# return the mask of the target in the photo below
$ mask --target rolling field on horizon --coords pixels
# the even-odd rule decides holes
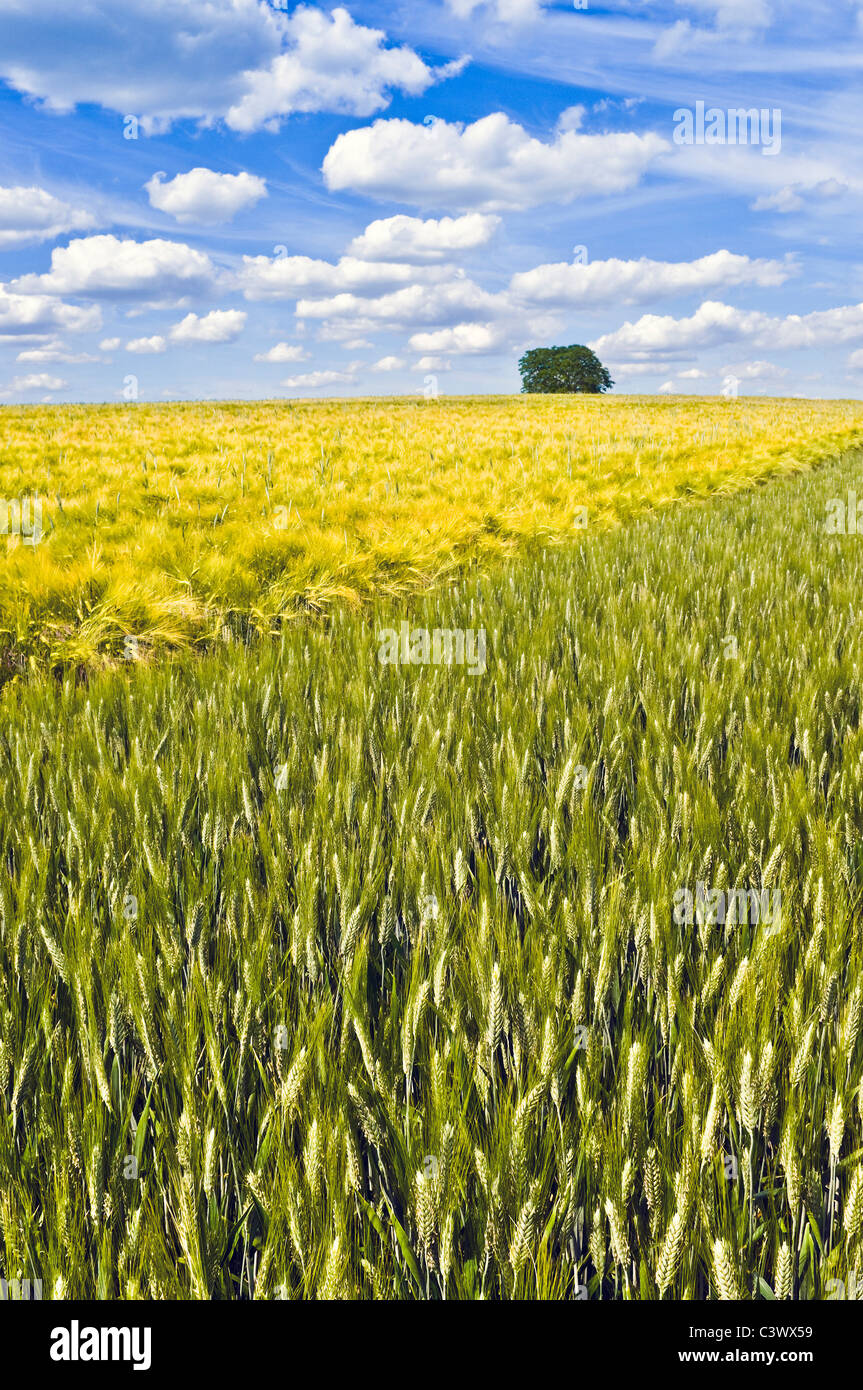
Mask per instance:
[[[804,470],[863,441],[863,403],[850,401],[561,396],[103,406],[2,407],[0,414],[0,539],[0,674],[7,679],[36,670],[93,669],[110,662],[212,644],[226,629],[236,636],[272,632],[298,617],[428,588],[468,564],[486,565],[534,544],[564,544],[642,514],[750,486],[775,474]]]

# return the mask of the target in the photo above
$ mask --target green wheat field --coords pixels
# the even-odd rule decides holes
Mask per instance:
[[[218,641],[195,646],[203,604],[157,659],[118,660],[117,625],[84,656],[11,664],[0,702],[0,1275],[41,1282],[44,1299],[819,1299],[859,1297],[863,1225],[863,540],[826,529],[831,501],[863,489],[863,456],[849,429],[821,466],[759,467],[744,486],[636,511],[621,520],[491,555],[450,554],[444,574],[328,599],[281,624],[236,624]],[[381,663],[380,632],[409,628],[485,631],[485,666]],[[700,887],[737,905],[742,911],[705,910]],[[39,636],[29,627],[19,639],[29,661]],[[16,549],[15,594],[27,588]]]

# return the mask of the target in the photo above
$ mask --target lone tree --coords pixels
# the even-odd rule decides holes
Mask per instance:
[[[608,371],[588,347],[579,345],[565,347],[538,348],[529,350],[518,363],[522,379],[522,391],[529,393],[601,393],[613,387],[613,382]]]

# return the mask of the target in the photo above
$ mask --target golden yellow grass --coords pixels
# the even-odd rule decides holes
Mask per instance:
[[[469,557],[483,563],[537,539],[554,545],[583,537],[582,523],[598,529],[651,509],[749,486],[775,473],[807,468],[863,440],[863,401],[512,397],[3,408],[0,412],[0,499],[41,498],[44,536],[35,548],[12,535],[0,541],[5,560],[0,591],[0,653],[6,673],[31,666],[87,665],[117,658],[128,634],[138,637],[141,652],[211,641],[226,626],[267,631],[296,614],[430,585]]]

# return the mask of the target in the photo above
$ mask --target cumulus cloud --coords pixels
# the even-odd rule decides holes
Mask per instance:
[[[500,324],[463,323],[431,332],[421,332],[413,334],[410,339],[410,347],[417,351],[434,354],[448,352],[461,355],[482,354],[496,351],[505,344],[507,336],[505,328]]]
[[[353,256],[342,257],[337,263],[301,256],[252,257],[244,256],[239,282],[247,300],[295,299],[304,294],[335,294],[343,291],[363,295],[373,295],[417,282],[439,280],[449,275],[449,271],[437,266],[418,267],[407,264],[361,260]]]
[[[403,289],[375,298],[364,298],[347,293],[321,299],[303,299],[298,302],[296,312],[299,317],[334,320],[346,325],[351,324],[354,335],[360,325],[365,331],[374,326],[411,327],[419,324],[442,325],[455,324],[467,318],[490,318],[508,310],[507,299],[485,291],[467,277],[431,286],[413,284]]]
[[[785,214],[800,210],[805,205],[799,191],[789,184],[771,193],[760,195],[751,205],[753,211],[777,211]]]
[[[403,359],[394,355],[389,355],[382,358],[371,367],[371,371],[382,373],[403,369],[406,364]]]
[[[80,364],[97,362],[101,360],[96,356],[83,352],[73,353],[61,343],[55,341],[36,348],[29,348],[18,353],[16,359],[19,363],[42,364]]]
[[[299,5],[289,14],[260,0],[203,0],[192,6],[185,0],[125,0],[121,7],[106,0],[88,0],[87,5],[69,5],[63,0],[0,0],[3,43],[0,52],[0,79],[53,112],[68,113],[81,103],[94,103],[125,116],[134,112],[146,133],[163,130],[181,118],[209,124],[224,118],[232,128],[249,132],[263,125],[273,129],[292,112],[330,111],[366,117],[386,107],[395,89],[415,96],[460,68],[459,63],[433,70],[410,47],[388,47],[383,32],[357,24],[342,6],[328,13],[309,5]]]
[[[480,11],[483,17],[490,16],[501,23],[511,25],[520,25],[535,21],[539,16],[543,7],[543,0],[446,0],[447,6],[456,17],[469,20],[476,11]]]
[[[99,345],[100,351],[113,351],[119,349],[121,345],[121,339],[118,337],[110,337],[102,340]]]
[[[292,344],[282,341],[266,352],[254,355],[254,361],[258,362],[281,363],[302,361],[308,358],[310,354],[300,345]]]
[[[457,218],[422,219],[406,215],[400,215],[373,221],[360,236],[354,238],[347,250],[350,256],[369,261],[396,261],[420,264],[431,261],[439,261],[458,252],[473,250],[488,243],[501,223],[499,216],[471,213]]]
[[[286,389],[298,389],[302,388],[315,389],[334,384],[352,382],[354,378],[354,373],[329,370],[311,372],[288,378],[281,383]]]
[[[542,265],[513,277],[510,288],[519,299],[535,303],[588,305],[644,303],[659,298],[716,288],[753,284],[763,287],[781,286],[796,271],[792,260],[754,260],[747,256],[721,250],[690,262],[660,262],[644,258],[628,261],[613,259],[588,263],[563,263]]]
[[[413,284],[375,298],[346,293],[318,299],[302,299],[296,304],[297,317],[323,320],[318,338],[336,341],[352,340],[360,333],[373,334],[380,329],[412,333],[411,346],[422,353],[452,352],[463,353],[492,351],[492,339],[499,347],[522,341],[526,335],[540,340],[560,328],[558,313],[530,311],[507,292],[491,293],[457,270],[451,278],[434,284]]]
[[[96,331],[101,325],[101,312],[97,306],[82,307],[66,304],[47,295],[11,293],[8,287],[0,284],[0,339],[6,336],[18,336],[37,337],[52,336],[59,331],[76,332]]]
[[[744,380],[780,379],[788,375],[788,369],[762,360],[756,360],[727,365],[721,369],[721,376],[732,375]]]
[[[772,20],[772,10],[768,0],[677,0],[677,6],[691,12],[696,23],[692,23],[689,17],[677,20],[662,32],[654,47],[654,56],[660,60],[677,59],[695,51],[714,48],[718,45],[727,45],[732,38],[739,40],[743,37],[751,36],[768,27]],[[703,21],[712,22],[707,28]]]
[[[619,193],[633,187],[649,167],[670,148],[668,142],[654,133],[581,134],[576,128],[558,129],[548,143],[536,138],[499,111],[466,126],[439,120],[417,126],[406,119],[381,119],[368,126],[339,135],[321,166],[328,189],[338,191],[347,189],[373,197],[425,207],[437,204],[491,211],[527,208],[551,201],[567,203],[578,197]]]
[[[750,205],[754,211],[775,211],[785,214],[801,210],[807,205],[839,197],[848,190],[848,185],[834,177],[808,185],[801,183],[784,186],[774,192],[760,196]]]
[[[848,366],[852,371],[863,371],[863,349],[859,349],[849,355]],[[861,28],[863,28],[863,22],[861,22]]]
[[[446,359],[431,355],[425,355],[418,360],[414,365],[414,370],[435,372],[436,371],[447,371],[451,370],[451,363]]]
[[[614,380],[618,381],[625,378],[650,376],[655,373],[657,369],[649,363],[641,362],[624,362],[610,361],[606,363]],[[666,370],[667,364],[664,364]]]
[[[311,6],[300,6],[285,24],[290,47],[276,56],[266,69],[245,73],[247,92],[227,112],[227,123],[236,130],[276,129],[281,119],[294,112],[328,111],[366,117],[388,106],[393,88],[417,97],[436,81],[454,74],[464,65],[456,62],[434,71],[409,46],[387,47],[384,32],[357,24],[346,9],[338,7],[329,15]]]
[[[254,205],[268,194],[265,179],[245,172],[238,174],[221,174],[204,167],[197,167],[164,183],[166,175],[162,172],[155,173],[145,186],[152,206],[171,215],[180,223],[198,223],[204,225],[214,225],[229,221],[241,210]]]
[[[170,329],[169,335],[171,342],[222,344],[235,341],[244,328],[247,317],[245,312],[237,310],[211,311],[200,318],[196,313],[190,313],[180,322]]]
[[[8,249],[53,239],[70,231],[87,229],[95,225],[95,218],[88,212],[64,202],[39,187],[10,186],[0,188],[0,248]]]
[[[107,235],[72,240],[66,248],[54,248],[49,273],[25,275],[12,284],[15,290],[24,293],[66,294],[110,298],[146,298],[156,302],[169,302],[188,294],[201,293],[211,286],[215,278],[215,268],[207,255],[184,244],[157,239],[140,242]]]
[[[62,378],[45,373],[40,374],[31,374],[15,377],[10,385],[11,392],[48,391],[56,391],[66,389],[69,383]]]
[[[841,344],[863,336],[863,303],[800,315],[772,317],[760,311],[742,310],[714,301],[705,301],[691,316],[679,319],[668,316],[647,315],[595,340],[589,345],[601,356],[656,356],[735,341],[747,340],[758,346],[776,349],[814,348]]]
[[[678,7],[709,18],[720,28],[740,30],[768,26],[772,18],[772,10],[768,0],[676,0]]]
[[[166,339],[160,335],[155,335],[148,337],[142,337],[128,341],[126,345],[126,351],[134,354],[147,355],[155,355],[165,353],[167,346]]]
[[[295,298],[297,317],[322,320],[321,338],[344,341],[382,328],[412,332],[411,347],[426,355],[490,352],[522,339],[526,330],[534,335],[557,331],[560,307],[571,304],[593,308],[604,304],[634,303],[721,286],[780,286],[797,271],[794,259],[760,260],[722,250],[691,262],[670,263],[647,260],[548,265],[515,275],[507,291],[490,293],[450,264],[371,261],[348,255],[335,264],[306,257],[246,258],[240,279],[248,299]],[[383,219],[352,242],[376,251],[406,237],[428,249],[447,220]],[[466,219],[451,219],[445,230],[447,240],[480,234],[480,228]],[[548,311],[538,317],[533,308]]]
[[[162,124],[179,117],[215,118],[243,93],[242,72],[269,62],[281,46],[279,17],[258,0],[206,0],[191,8],[185,0],[125,0],[121,7],[104,0],[91,0],[87,5],[71,6],[61,0],[0,0],[4,37],[0,60],[0,74],[12,88],[43,103],[51,111],[67,113],[80,103],[95,103],[121,114],[136,112],[149,123]]]

